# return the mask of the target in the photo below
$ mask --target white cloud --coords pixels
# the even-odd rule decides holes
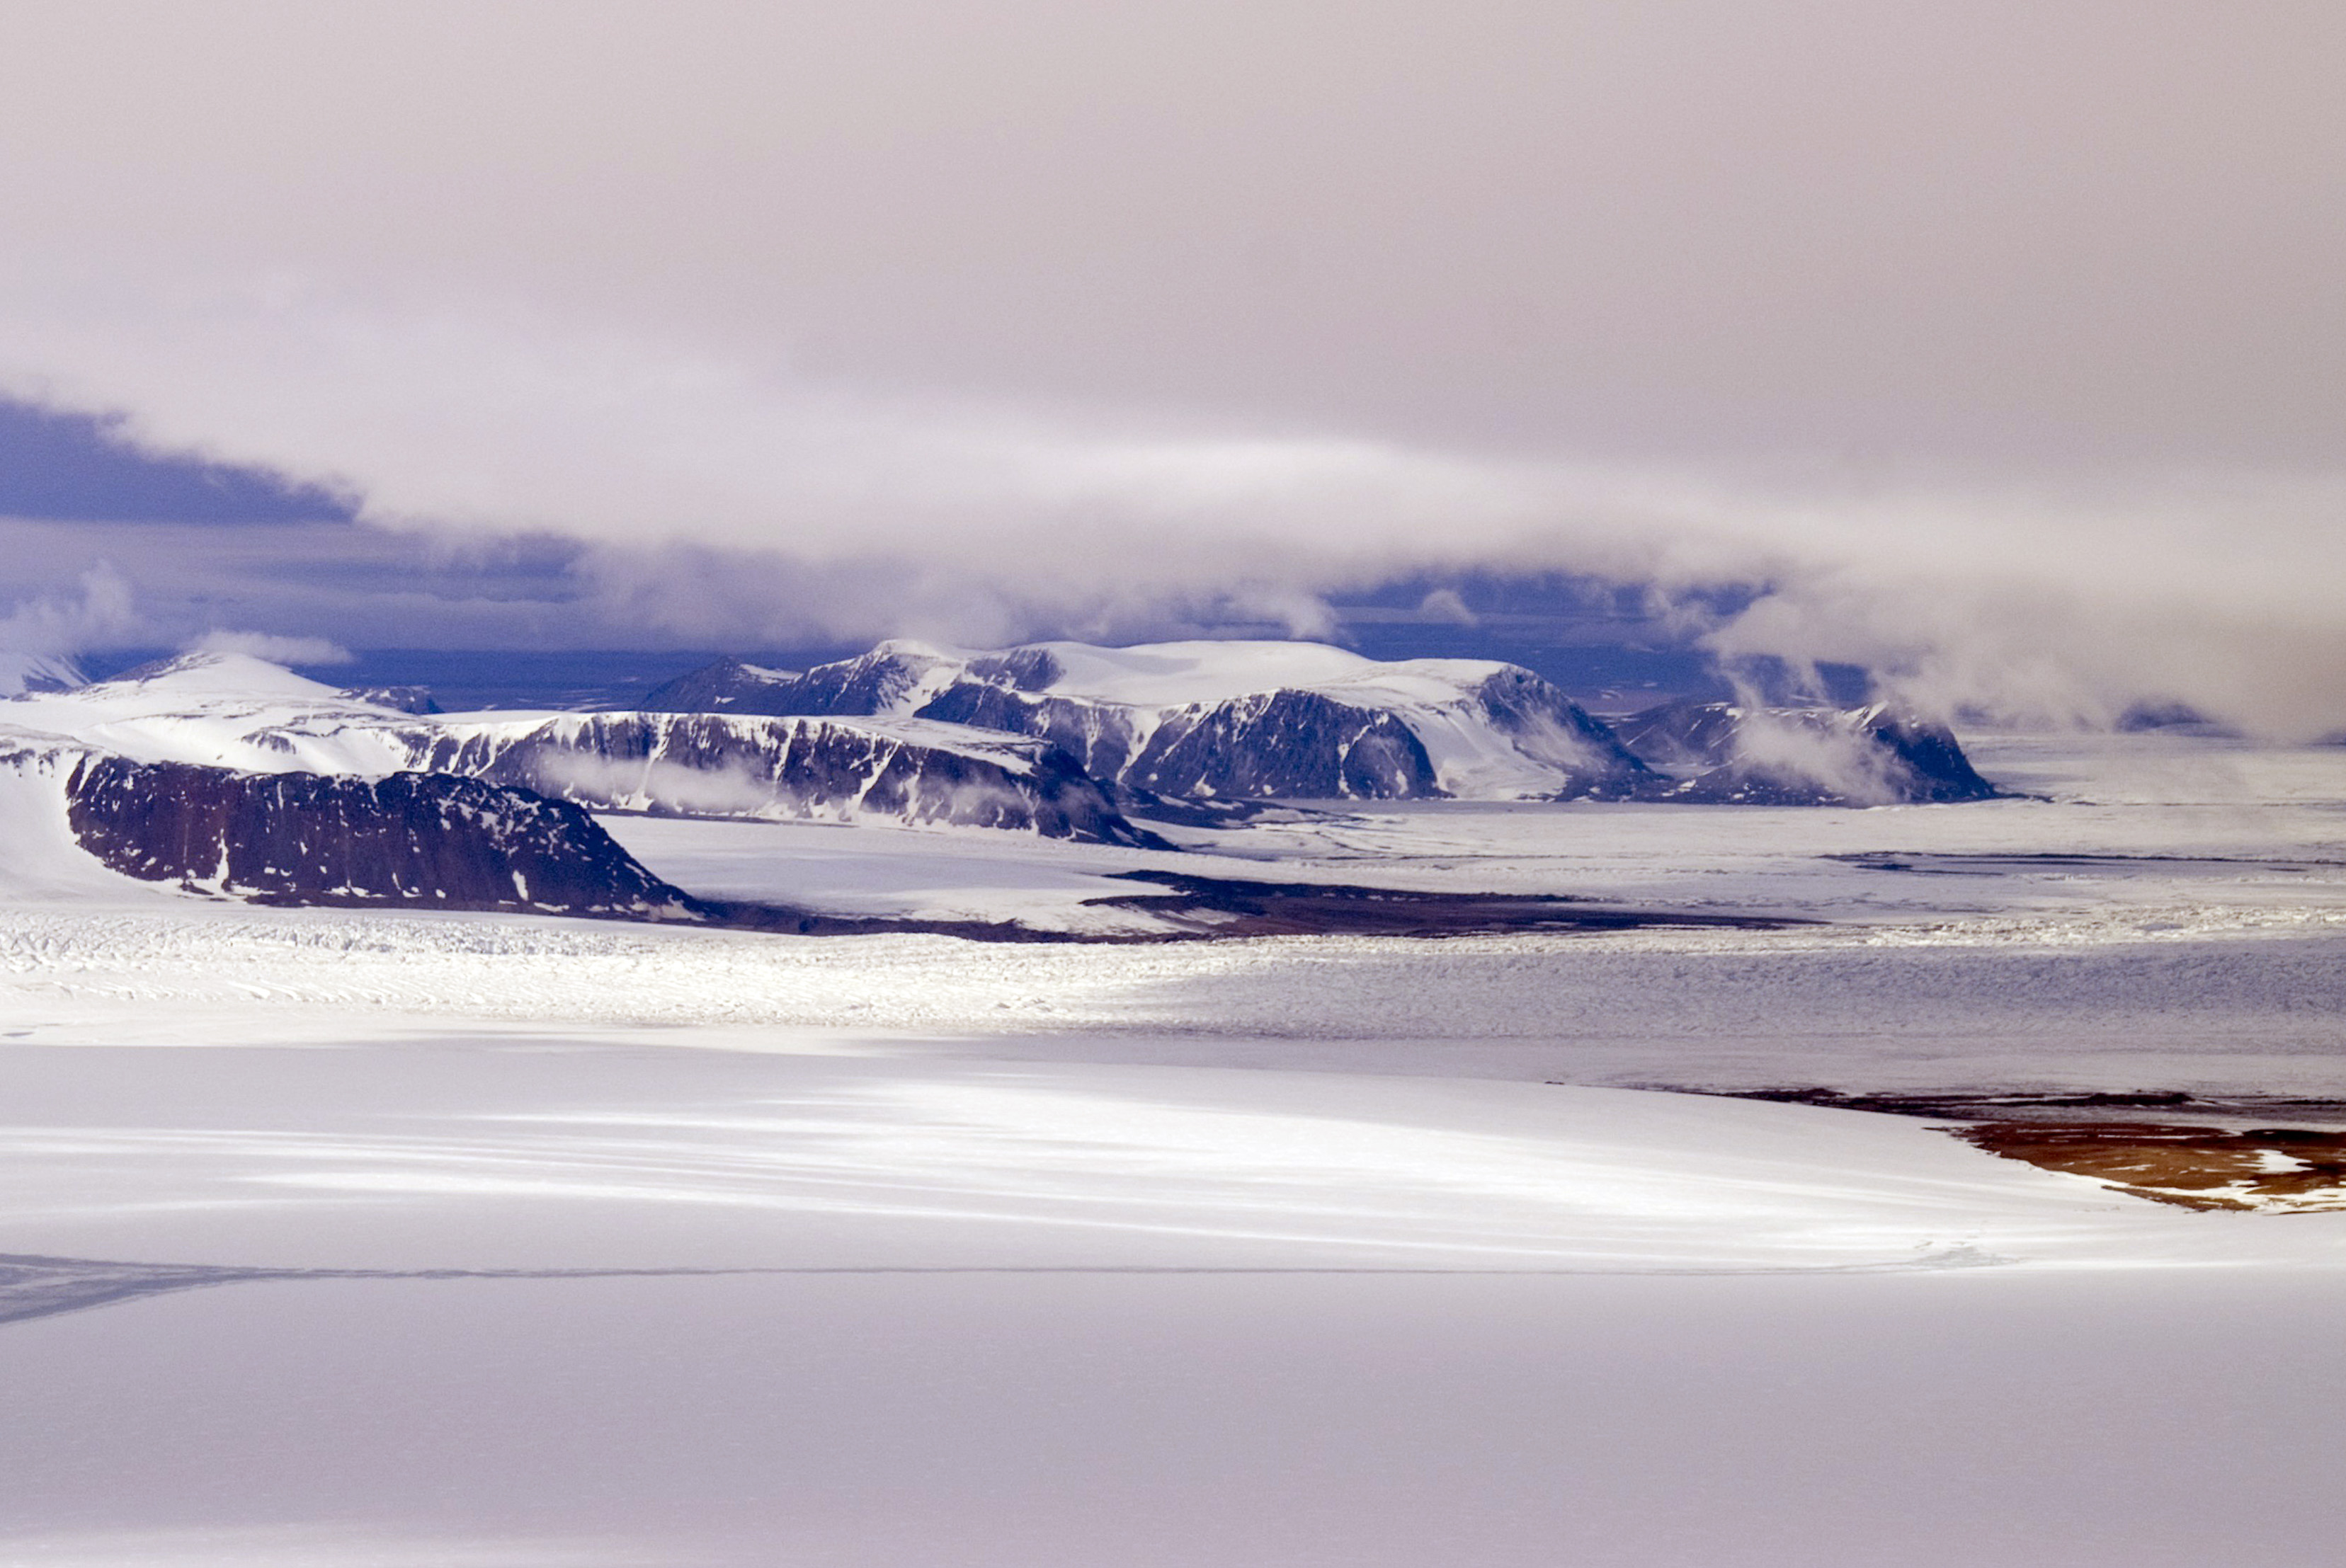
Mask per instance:
[[[84,402],[107,385],[133,411],[130,431],[157,445],[354,480],[374,524],[463,541],[535,529],[581,538],[592,612],[692,642],[784,644],[910,633],[977,645],[1047,633],[1135,636],[1191,618],[1252,619],[1324,636],[1324,594],[1407,575],[1467,569],[1583,572],[1677,589],[1741,580],[1771,591],[1711,638],[1721,653],[1850,661],[1889,669],[1916,700],[2093,718],[2147,696],[2172,697],[2277,732],[2330,730],[2346,719],[2346,479],[2137,470],[2052,483],[1854,488],[1687,463],[1672,469],[1489,456],[1296,433],[1229,433],[1110,413],[1070,414],[821,386],[646,337],[362,311],[310,295],[213,302],[207,330],[125,335],[66,313],[15,322],[16,341],[88,368]]]
[[[70,656],[97,647],[117,645],[136,634],[141,626],[129,585],[112,565],[103,562],[82,572],[76,593],[50,593],[21,602],[0,620],[0,651],[41,656]]]
[[[213,630],[194,640],[188,651],[240,654],[278,664],[292,666],[322,666],[354,662],[354,656],[348,650],[324,638],[236,630]]]
[[[1427,592],[1419,605],[1419,616],[1427,620],[1463,626],[1474,626],[1479,619],[1465,603],[1457,590],[1450,587],[1437,587]]]
[[[1723,651],[1885,665],[1923,698],[2089,714],[2165,695],[2282,731],[2346,722],[2346,484],[2337,359],[2346,105],[2328,77],[2336,8],[2274,6],[2250,18],[2192,8],[1908,6],[1880,14],[1732,5],[1467,7],[1429,48],[1423,8],[1368,3],[1332,37],[1322,5],[1267,3],[1134,10],[1032,0],[979,8],[901,0],[789,18],[765,6],[334,7],[152,6],[129,28],[71,5],[26,5],[0,67],[0,196],[13,220],[0,260],[0,389],[128,413],[143,440],[358,486],[375,522],[464,543],[535,529],[583,541],[591,612],[699,642],[1137,633],[1209,612],[1321,629],[1325,594],[1409,575],[1568,570],[1677,588],[1737,579],[1772,590],[1715,638]]]

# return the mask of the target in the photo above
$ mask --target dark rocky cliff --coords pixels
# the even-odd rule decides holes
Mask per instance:
[[[1158,794],[1229,799],[1314,798],[1402,799],[1437,797],[1443,793],[1423,745],[1403,722],[1391,714],[1341,702],[1311,691],[1285,690],[1174,710],[1162,718],[1142,751],[1123,772],[1126,782]]]
[[[83,848],[118,873],[267,903],[689,918],[686,897],[641,866],[578,806],[504,785],[444,774],[397,773],[378,779],[303,773],[255,773],[177,763],[145,764],[110,756],[80,762],[66,779],[68,822]]]

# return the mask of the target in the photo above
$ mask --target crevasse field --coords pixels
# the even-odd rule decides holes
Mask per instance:
[[[263,911],[117,879],[71,848],[51,793],[12,779],[0,922],[0,1561],[14,1564],[782,1564],[978,1568],[1421,1568],[1425,1565],[2199,1564],[2335,1555],[2335,1447],[2346,1431],[2346,1213],[2192,1212],[1977,1151],[1921,1119],[1698,1094],[1741,1089],[2134,1091],[2346,1100],[2346,752],[2159,735],[1965,737],[1981,771],[2029,799],[1880,810],[1455,804],[1273,812],[1242,829],[1178,830],[1179,857],[994,833],[609,817],[605,823],[653,870],[696,893],[1113,932],[1113,871],[1148,868],[1462,891],[1563,892],[1642,909],[1781,916],[1785,927],[1411,942],[1320,937],[1147,945],[989,945],[918,935],[811,939],[546,919]]]

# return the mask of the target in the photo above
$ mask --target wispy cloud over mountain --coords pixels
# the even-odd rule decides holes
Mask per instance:
[[[0,196],[19,217],[0,262],[5,389],[60,410],[123,414],[115,434],[189,461],[292,475],[286,493],[357,498],[353,552],[443,562],[565,540],[546,597],[638,636],[763,645],[911,632],[977,642],[1236,617],[1322,631],[1327,596],[1443,573],[1571,571],[1678,591],[1737,581],[1760,596],[1712,636],[1723,652],[1871,664],[1925,698],[2092,716],[2158,694],[2285,731],[2346,722],[2346,380],[2339,275],[2346,113],[2320,64],[2346,43],[2334,8],[2043,7],[1227,5],[1182,9],[890,0],[852,8],[506,6],[472,11],[34,5],[21,11],[0,102]]]

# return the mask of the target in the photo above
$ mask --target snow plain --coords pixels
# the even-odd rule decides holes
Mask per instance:
[[[2346,1098],[2346,752],[2160,736],[1967,738],[1984,773],[2038,799],[1902,809],[1464,805],[1272,813],[1168,856],[983,832],[607,818],[651,868],[699,893],[1103,928],[1115,872],[1148,869],[1511,892],[1818,921],[1759,932],[1658,928],[1593,936],[1003,947],[914,935],[817,940],[547,920],[259,910],[156,891],[77,859],[31,783],[9,786],[0,954],[0,1553],[8,1563],[1168,1565],[2189,1563],[2331,1552],[2346,1215],[2193,1214],[1975,1152],[1916,1120],[1663,1091],[1801,1084],[1876,1088],[2165,1088]]]

